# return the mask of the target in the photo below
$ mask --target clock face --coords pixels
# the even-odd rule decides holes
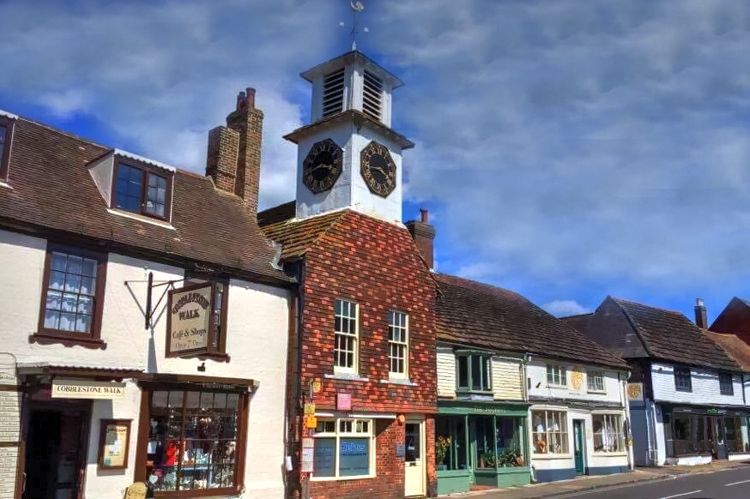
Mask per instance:
[[[335,142],[330,139],[325,140],[315,143],[310,150],[303,163],[303,181],[306,187],[312,192],[317,194],[331,189],[340,175],[342,170],[342,163],[343,155],[342,150]]]
[[[361,174],[371,192],[383,197],[387,197],[396,187],[396,166],[388,150],[385,146],[372,140],[362,151],[360,157],[360,165]]]

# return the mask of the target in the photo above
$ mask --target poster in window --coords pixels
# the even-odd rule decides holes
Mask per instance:
[[[339,465],[339,476],[352,476],[369,475],[369,439],[365,438],[341,438],[340,442]]]
[[[100,422],[100,439],[98,464],[100,468],[113,469],[127,469],[131,420],[102,419]]]
[[[213,286],[209,284],[200,284],[169,291],[167,322],[167,356],[182,356],[208,352],[210,344],[211,326],[212,296]]]
[[[313,461],[313,475],[316,477],[331,477],[335,476],[335,461],[336,443],[335,438],[316,438],[315,441]]]

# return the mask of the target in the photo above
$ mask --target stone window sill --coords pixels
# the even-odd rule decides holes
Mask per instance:
[[[369,378],[361,377],[359,375],[353,374],[336,373],[334,374],[324,374],[324,378],[327,379],[347,381],[369,382]]]
[[[408,379],[404,378],[388,378],[390,379],[380,380],[380,383],[385,384],[392,384],[408,386],[415,387],[420,386],[417,384],[412,382]]]
[[[29,343],[37,343],[41,345],[61,344],[66,347],[80,346],[85,348],[94,349],[99,349],[103,350],[107,348],[107,343],[99,338],[87,337],[88,336],[78,337],[74,336],[75,333],[68,334],[64,333],[39,332],[29,335]]]

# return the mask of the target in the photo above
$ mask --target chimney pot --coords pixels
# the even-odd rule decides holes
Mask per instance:
[[[256,89],[251,87],[247,87],[245,92],[246,96],[246,104],[248,108],[255,108],[255,99]]]
[[[429,213],[428,209],[424,208],[420,208],[420,213],[421,223],[428,224],[429,222]]]
[[[240,91],[238,94],[236,104],[236,111],[240,111],[245,108],[246,102],[246,95],[244,91]]]

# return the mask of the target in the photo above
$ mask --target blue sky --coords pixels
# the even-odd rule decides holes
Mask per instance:
[[[366,0],[363,22],[370,30],[360,38],[360,48],[407,82],[394,96],[394,127],[418,143],[403,160],[407,175],[405,217],[415,217],[419,206],[428,206],[438,231],[436,252],[438,269],[515,289],[558,315],[591,310],[608,294],[682,311],[691,317],[694,298],[703,297],[713,318],[733,295],[750,298],[750,56],[750,3],[718,0],[538,1]],[[298,73],[347,49],[350,42],[339,21],[351,22],[347,1],[325,0],[122,2],[0,1],[0,66],[0,108],[103,142],[202,173],[204,167],[207,130],[222,123],[239,89],[254,85],[265,116],[261,204],[267,207],[293,198],[295,147],[280,137],[308,120],[309,89]]]

